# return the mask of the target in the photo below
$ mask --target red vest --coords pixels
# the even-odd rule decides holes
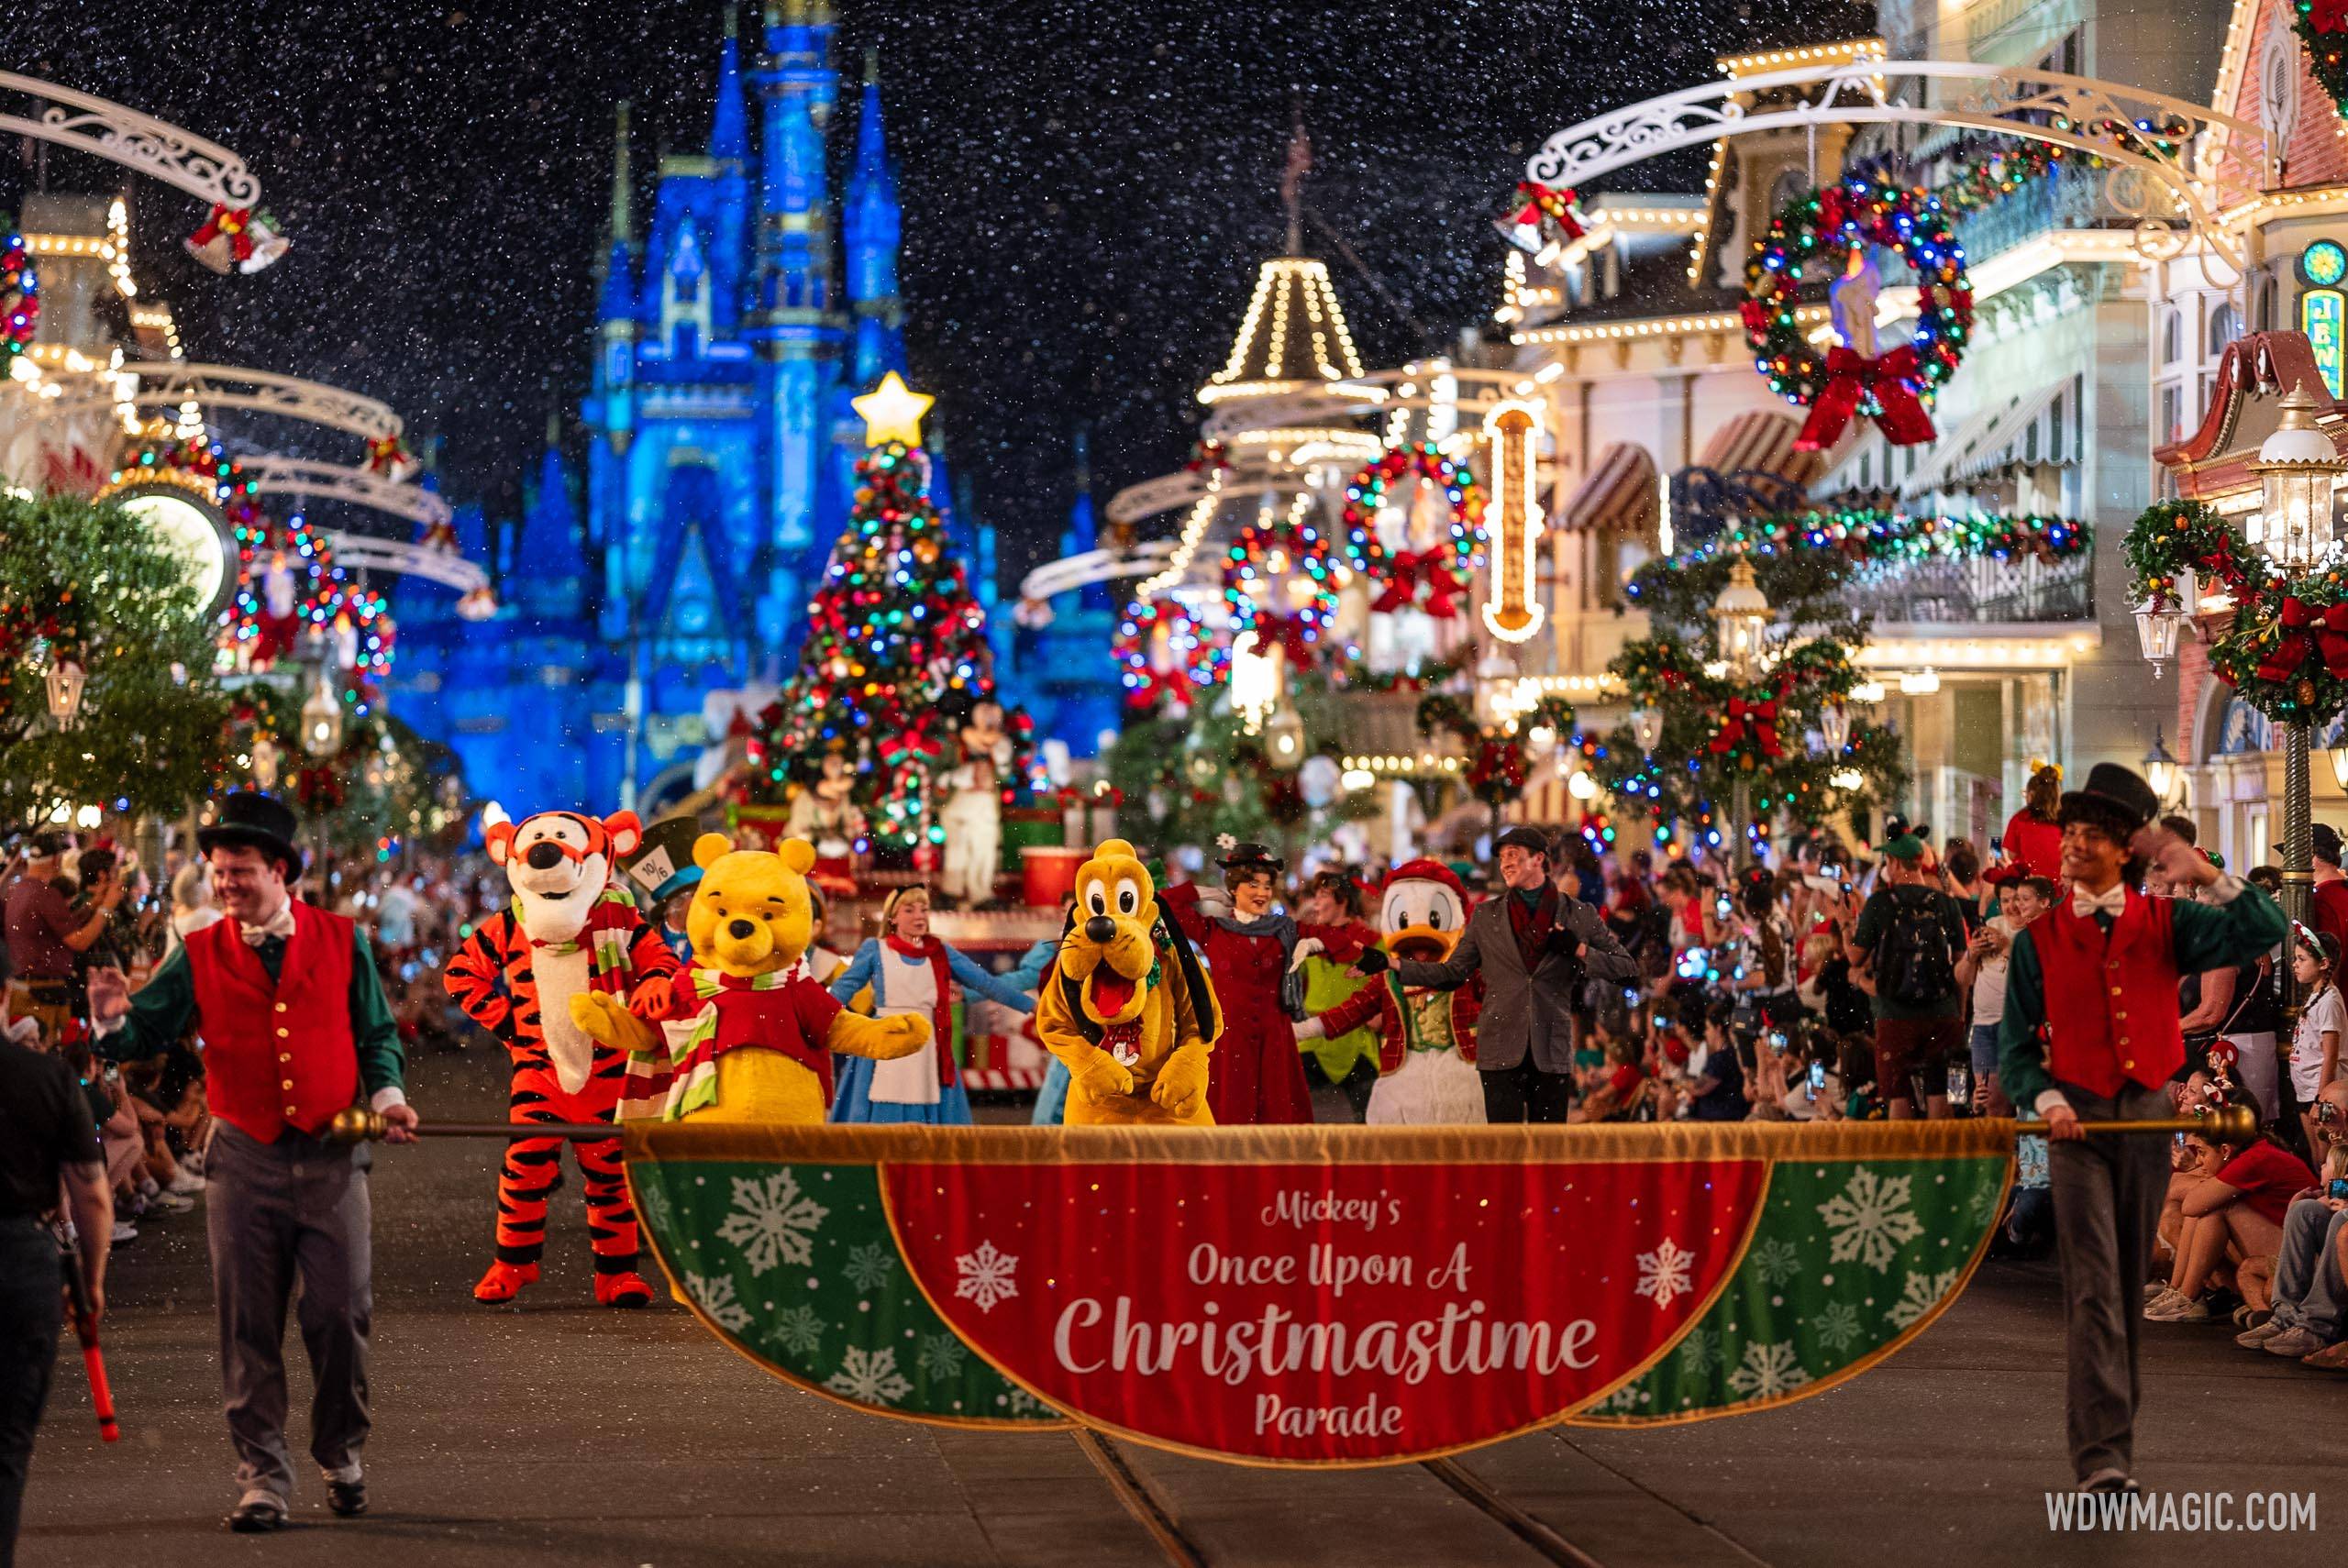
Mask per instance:
[[[2041,964],[2044,1008],[2049,1032],[2048,1069],[2054,1078],[2110,1098],[2128,1080],[2151,1088],[2168,1081],[2184,1061],[2170,900],[2145,897],[2132,889],[2108,939],[2094,919],[2077,916],[2066,897],[2029,929]]]
[[[212,1112],[261,1143],[274,1143],[286,1126],[314,1135],[359,1097],[360,1075],[348,1004],[355,944],[351,921],[294,900],[294,930],[274,984],[254,950],[241,940],[234,919],[223,920],[187,937],[186,945],[204,1044],[209,1101]]]

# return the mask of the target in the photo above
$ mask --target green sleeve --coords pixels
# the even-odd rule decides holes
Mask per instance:
[[[2040,1094],[2054,1085],[2045,1066],[2045,1049],[2042,1034],[2044,1014],[2043,975],[2030,931],[2016,933],[2010,950],[2006,997],[1998,1035],[2000,1088],[2019,1110],[2031,1110]]]
[[[354,927],[354,948],[349,994],[349,1014],[364,1090],[370,1097],[385,1088],[404,1088],[404,1054],[398,1029],[388,1004],[367,935]]]
[[[2261,889],[2245,881],[2234,898],[2223,904],[2206,904],[2180,898],[2172,904],[2174,959],[2181,975],[2244,964],[2284,941],[2288,922],[2278,905]]]
[[[180,1039],[197,1010],[186,948],[183,943],[150,976],[146,984],[130,997],[130,1008],[118,1030],[94,1035],[94,1052],[103,1059],[115,1062],[143,1061],[163,1055]]]

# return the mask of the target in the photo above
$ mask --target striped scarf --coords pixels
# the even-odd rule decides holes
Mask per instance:
[[[718,1015],[716,999],[725,990],[773,991],[810,977],[803,955],[786,969],[743,979],[697,966],[681,977],[678,996],[681,1003],[687,983],[697,1008],[692,1030],[681,1040],[671,1038],[664,1043],[665,1059],[641,1053],[631,1055],[628,1066],[629,1082],[618,1110],[621,1121],[647,1117],[672,1121],[715,1103]]]

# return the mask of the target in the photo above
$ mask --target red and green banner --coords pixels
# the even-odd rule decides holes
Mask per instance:
[[[630,1125],[628,1170],[639,1212],[670,1278],[713,1332],[783,1380],[866,1410],[935,1422],[1047,1428],[1075,1422],[1180,1452],[1268,1465],[1358,1465],[1429,1459],[1556,1421],[1634,1425],[1705,1418],[1801,1398],[1866,1368],[1919,1331],[1959,1293],[1982,1252],[2011,1176],[2011,1122],[1459,1129],[760,1128],[685,1122]]]

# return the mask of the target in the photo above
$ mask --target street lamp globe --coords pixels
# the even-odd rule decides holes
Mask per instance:
[[[1741,683],[1750,681],[1758,672],[1771,612],[1767,601],[1758,588],[1749,558],[1740,556],[1733,566],[1730,580],[1716,599],[1710,612],[1717,626],[1720,653],[1733,678]]]
[[[2165,604],[2160,599],[2148,597],[2134,613],[2143,657],[2152,665],[2156,679],[2165,662],[2174,657],[2185,616],[2182,609]]]
[[[1850,737],[1851,719],[1847,704],[1840,700],[1831,700],[1822,708],[1819,723],[1821,737],[1830,756],[1840,756],[1846,748]]]
[[[2165,745],[2161,730],[2156,726],[2154,742],[2143,760],[2144,776],[2161,803],[2165,806],[2173,800],[2179,778],[2180,766]]]
[[[48,712],[61,731],[74,728],[81,707],[85,685],[85,674],[82,664],[71,658],[51,657],[44,675]]]
[[[1273,767],[1284,772],[1293,772],[1305,761],[1305,729],[1300,715],[1293,707],[1284,705],[1265,723],[1264,739],[1268,759]]]
[[[2348,735],[2343,735],[2342,741],[2330,748],[2330,756],[2335,781],[2343,790],[2348,790]]]
[[[304,748],[311,756],[323,759],[334,756],[340,748],[343,731],[343,717],[339,702],[323,677],[302,706],[300,716]]]
[[[2260,477],[2263,541],[2267,551],[2293,576],[2314,569],[2332,543],[2332,482],[2344,468],[2329,436],[2317,424],[2318,403],[2302,382],[2281,401],[2281,425],[2263,441],[2252,470]]]
[[[1629,718],[1634,740],[1644,754],[1652,755],[1660,741],[1664,723],[1662,713],[1653,706],[1643,705],[1630,710]]]

